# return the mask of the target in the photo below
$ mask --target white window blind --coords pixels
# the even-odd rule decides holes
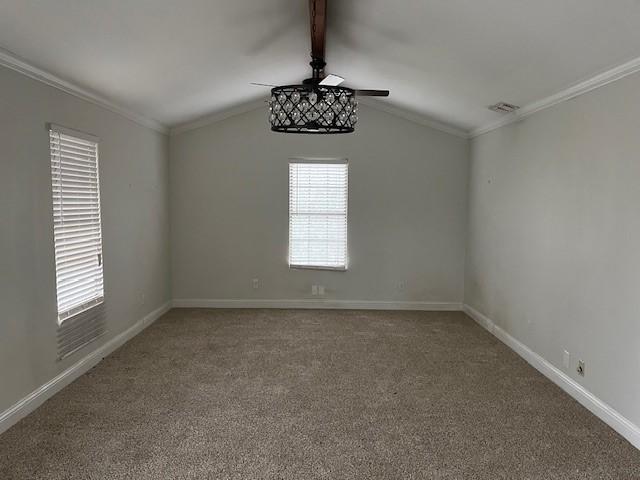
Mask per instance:
[[[346,160],[315,160],[290,160],[289,169],[289,265],[295,267],[322,268],[344,270],[347,266],[347,215],[348,193],[348,165]]]
[[[87,135],[71,133],[64,128],[51,126],[50,133],[50,145],[53,203],[56,279],[58,320],[61,324],[65,320],[103,302],[104,297],[98,157],[98,142]]]

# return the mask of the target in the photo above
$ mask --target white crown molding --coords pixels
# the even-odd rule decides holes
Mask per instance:
[[[364,97],[360,97],[357,101],[369,107],[430,128],[463,138],[469,138],[469,133],[461,129],[437,121],[422,115],[418,115],[408,111],[374,99]],[[259,100],[248,102],[226,110],[202,117],[202,118],[173,127],[170,131],[170,135],[174,136],[218,122],[240,114],[247,113],[254,110],[265,107],[266,98]]]
[[[0,434],[8,429],[37,408],[43,403],[83,374],[87,372],[111,353],[145,329],[159,318],[171,308],[171,303],[167,302],[138,321],[132,326],[86,356],[61,373],[32,392],[5,411],[0,413]]]
[[[465,130],[372,98],[359,98],[362,104],[430,128],[463,138],[473,138],[518,121],[537,112],[589,92],[640,71],[640,57],[638,57],[547,97],[524,106],[514,113],[508,114],[496,121],[469,131]],[[265,100],[251,101],[223,111],[205,116],[199,119],[169,128],[158,122],[122,107],[98,95],[37,67],[9,51],[0,48],[0,65],[18,72],[24,75],[120,115],[141,125],[164,134],[176,135],[224,120],[228,118],[260,108]]]
[[[636,72],[640,72],[640,57],[638,57],[571,86],[557,93],[536,101],[529,103],[513,113],[502,116],[499,120],[469,131],[436,120],[427,116],[415,113],[403,108],[369,97],[360,97],[358,101],[367,106],[396,116],[430,128],[463,138],[471,139],[523,119],[535,113],[612,83]],[[231,109],[204,117],[198,120],[175,127],[170,130],[172,135],[199,128],[218,121],[259,108],[263,105],[263,100],[257,102],[250,102]]]
[[[152,129],[166,135],[169,131],[167,127],[156,121],[143,116],[117,105],[110,101],[98,95],[61,78],[32,65],[25,60],[6,50],[0,48],[0,65],[18,72],[28,77],[60,90],[71,95],[94,104],[120,115],[145,127]]]
[[[177,135],[201,128],[241,114],[256,110],[260,108],[266,108],[267,97],[265,98],[248,102],[246,102],[222,111],[207,115],[198,119],[175,126],[170,129],[170,135],[173,136]]]
[[[607,85],[637,72],[640,72],[640,56],[623,64],[605,71],[586,80],[573,85],[557,93],[524,106],[515,112],[506,115],[497,121],[475,129],[471,131],[470,138],[474,138],[481,135],[518,121],[535,113]]]
[[[372,301],[362,300],[304,299],[174,299],[172,305],[176,308],[252,308],[295,309],[348,309],[371,310],[404,310],[427,311],[462,311],[462,304],[458,302],[399,301]]]
[[[629,441],[634,446],[640,450],[640,428],[577,382],[501,328],[492,320],[469,305],[464,304],[463,310],[480,325],[509,347],[536,369],[552,381],[591,412]]]
[[[386,102],[381,101],[371,97],[359,97],[358,102],[375,109],[424,126],[465,139],[470,138],[470,133],[465,130],[436,120],[427,116],[415,113],[403,108],[392,105]]]

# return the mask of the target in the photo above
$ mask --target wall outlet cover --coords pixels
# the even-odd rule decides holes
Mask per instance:
[[[579,360],[578,363],[577,371],[579,375],[584,377],[585,375],[585,363],[583,360]]]
[[[312,285],[311,292],[313,296],[319,295],[318,294],[318,286],[316,285]]]
[[[570,354],[569,352],[565,350],[563,353],[563,365],[565,369],[569,369],[570,367]]]
[[[319,285],[318,288],[318,295],[320,296],[324,296],[325,294],[325,287],[323,285]]]

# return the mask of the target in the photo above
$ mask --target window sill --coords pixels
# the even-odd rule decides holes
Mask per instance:
[[[325,266],[317,266],[295,265],[289,265],[290,270],[291,269],[301,269],[306,270],[304,269],[313,270],[322,270],[335,271],[346,272],[348,267],[344,266],[339,267]]]

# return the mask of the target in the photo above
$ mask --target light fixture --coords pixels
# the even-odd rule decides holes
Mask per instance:
[[[322,85],[313,81],[300,85],[275,86],[271,91],[271,98],[269,104],[271,130],[278,132],[293,133],[329,134],[334,133],[349,133],[353,132],[358,119],[357,114],[357,102],[354,90],[346,87]]]
[[[354,132],[354,127],[358,120],[358,104],[356,96],[369,96],[386,97],[390,94],[388,90],[359,89],[355,90],[341,85],[345,78],[334,74],[325,75],[325,44],[327,12],[327,0],[309,0],[310,15],[311,58],[312,77],[297,85],[272,86],[269,104],[269,119],[272,131],[287,133],[333,134]],[[259,86],[268,86],[263,83],[253,83]]]

